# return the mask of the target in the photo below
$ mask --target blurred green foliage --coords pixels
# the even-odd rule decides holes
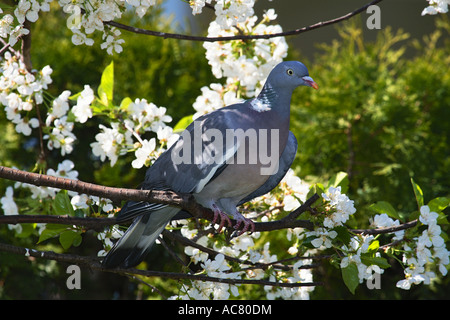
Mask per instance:
[[[326,181],[329,176],[340,171],[347,172],[350,180],[349,197],[355,200],[359,211],[376,200],[387,200],[401,212],[412,212],[415,207],[410,181],[411,176],[423,188],[427,198],[450,194],[450,151],[449,147],[450,137],[450,43],[449,39],[450,27],[448,19],[441,19],[435,32],[422,40],[410,39],[408,34],[401,31],[394,32],[388,27],[379,32],[375,43],[364,42],[362,31],[355,20],[339,27],[340,38],[327,45],[320,46],[315,63],[311,64],[310,73],[320,87],[318,91],[297,90],[293,100],[293,121],[292,128],[299,142],[299,152],[295,163],[298,175],[312,181]],[[410,52],[405,55],[407,48]]]
[[[410,182],[411,176],[421,186],[427,199],[450,195],[450,145],[450,42],[448,37],[450,26],[448,19],[440,18],[435,32],[424,39],[412,39],[405,33],[387,28],[380,31],[376,43],[364,42],[360,24],[353,22],[339,26],[340,38],[327,45],[321,45],[313,63],[307,63],[311,75],[320,86],[319,91],[297,89],[293,98],[291,127],[299,142],[299,152],[294,167],[299,176],[311,182],[323,182],[339,171],[346,171],[349,177],[348,194],[358,209],[358,227],[367,221],[366,210],[368,205],[381,200],[388,201],[400,212],[412,212],[416,206]],[[95,91],[105,67],[114,59],[115,77],[114,101],[118,104],[124,97],[142,98],[167,108],[174,125],[184,116],[192,114],[192,104],[203,86],[217,80],[211,74],[201,43],[142,36],[123,32],[125,41],[123,54],[111,57],[98,47],[102,40],[97,38],[93,47],[75,46],[71,43],[71,32],[65,28],[65,17],[59,9],[43,14],[32,30],[32,66],[37,69],[49,64],[53,68],[51,92],[55,96],[67,89],[75,93],[82,90],[84,84],[89,84]],[[160,294],[143,284],[117,275],[101,273],[83,273],[82,291],[63,290],[67,276],[64,265],[37,259],[25,259],[19,256],[0,252],[0,299],[29,298],[160,298]],[[145,170],[133,170],[130,165],[132,157],[122,157],[114,167],[93,161],[89,144],[98,131],[98,123],[89,120],[84,127],[75,131],[79,141],[69,158],[76,164],[82,180],[113,186],[134,187],[141,181]],[[398,298],[405,297],[422,298],[443,297],[439,286],[448,286],[448,277],[443,283],[415,288],[408,292],[385,290],[371,291],[359,287],[353,297],[344,285],[339,270],[327,266],[318,269],[316,277],[326,285],[313,291],[312,298]],[[6,134],[0,135],[0,164],[32,170],[37,159],[38,145],[37,137],[25,138],[16,134],[13,127],[0,112],[0,125]],[[0,229],[0,242],[61,252],[62,248],[55,242],[48,241],[37,246],[38,237],[18,238],[3,225]],[[154,10],[144,20],[126,16],[121,22],[149,29],[171,31],[171,21],[158,10]],[[152,270],[180,271],[162,247],[156,245],[152,251]],[[83,245],[69,249],[73,254],[90,255],[101,248],[93,233],[83,235]],[[179,282],[157,278],[152,284],[169,296],[177,287]],[[276,248],[286,242],[285,232],[275,232],[261,237],[259,245],[270,240]],[[264,292],[245,287],[238,298],[264,298]],[[382,279],[393,286],[401,271],[392,267]],[[57,152],[49,157],[56,165],[60,159]],[[1,193],[11,181],[0,180]]]

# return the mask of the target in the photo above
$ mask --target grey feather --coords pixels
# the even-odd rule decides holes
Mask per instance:
[[[171,207],[167,207],[162,209],[141,215],[136,218],[130,226],[127,231],[103,260],[102,265],[107,268],[112,268],[119,267],[128,268],[136,265],[142,261],[154,242],[167,225],[167,222],[171,220],[177,213],[180,209]]]

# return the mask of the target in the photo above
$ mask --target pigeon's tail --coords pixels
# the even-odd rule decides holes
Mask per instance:
[[[127,268],[135,266],[141,262],[145,257],[151,246],[164,229],[169,221],[175,216],[180,209],[167,206],[137,216],[126,232],[122,237],[108,253],[102,263],[103,267],[108,268],[113,268],[118,267]],[[145,203],[141,203],[142,207],[146,205]],[[133,205],[138,206],[135,202]],[[122,211],[126,208],[124,207]]]

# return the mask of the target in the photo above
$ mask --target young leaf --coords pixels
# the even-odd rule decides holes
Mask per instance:
[[[127,97],[122,100],[120,105],[120,109],[125,110],[127,110],[129,105],[133,102],[131,99],[132,98]]]
[[[74,213],[73,207],[70,201],[70,199],[66,190],[61,190],[56,194],[55,199],[53,203],[53,210],[55,215],[71,215],[71,217]]]
[[[52,224],[47,224],[45,228],[42,232],[37,243],[39,244],[40,243],[46,240],[57,236],[68,229],[68,225]]]
[[[65,250],[69,249],[72,245],[77,246],[81,243],[81,239],[82,239],[80,232],[72,230],[66,230],[60,234],[59,241],[62,246]]]
[[[395,210],[391,204],[385,201],[377,201],[379,202],[373,204],[368,207],[369,209],[378,213],[381,214],[385,213],[392,218],[401,220],[400,219],[400,217],[396,210]]]
[[[413,178],[411,178],[411,184],[412,184],[415,196],[418,206],[419,210],[424,204],[424,202],[423,193],[419,185],[414,182]]]
[[[307,195],[307,198],[309,198],[313,196],[314,194],[318,194],[320,196],[323,194],[321,193],[325,193],[325,189],[323,185],[319,183],[317,183],[311,186],[309,191]]]
[[[178,133],[181,132],[189,126],[189,125],[193,120],[193,115],[189,115],[184,117],[174,126],[173,131],[174,133]]]
[[[101,81],[100,85],[98,89],[98,95],[100,99],[101,102],[106,106],[108,106],[110,102],[112,102],[113,98],[114,78],[114,65],[113,60],[105,69],[102,74]]]
[[[358,269],[355,263],[349,263],[347,267],[341,269],[343,280],[345,284],[352,294],[354,294],[355,290],[359,283],[358,270]]]
[[[427,205],[429,206],[430,210],[438,213],[441,212],[447,208],[450,204],[450,198],[444,197],[437,197],[437,198],[430,200],[428,204]]]
[[[371,257],[363,255],[361,255],[361,260],[366,266],[375,265],[376,265],[383,269],[387,269],[387,268],[391,267],[391,266],[385,258],[381,257]]]
[[[379,248],[379,242],[378,240],[374,240],[369,246],[367,251],[370,252],[376,252]]]
[[[332,176],[329,181],[326,189],[328,189],[330,187],[334,187],[341,186],[341,191],[342,193],[346,193],[348,191],[348,187],[349,183],[348,174],[345,172],[338,172],[338,173]]]

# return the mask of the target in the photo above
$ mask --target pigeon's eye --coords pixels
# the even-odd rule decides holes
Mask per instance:
[[[292,76],[294,73],[295,72],[291,69],[287,69],[287,74],[290,76]]]

